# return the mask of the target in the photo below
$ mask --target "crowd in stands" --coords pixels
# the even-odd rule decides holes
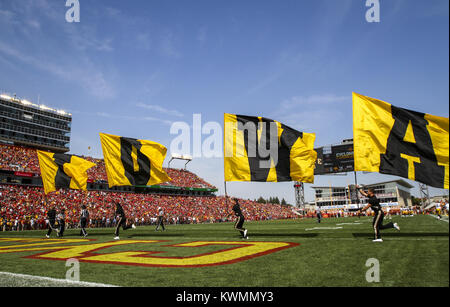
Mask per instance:
[[[4,144],[0,144],[0,169],[12,171],[28,172],[40,175],[40,168],[37,154],[35,149],[20,146],[16,146]],[[202,188],[215,189],[215,187],[188,170],[170,169],[164,169],[172,180],[161,185],[194,188]],[[88,170],[88,177],[90,181],[107,183],[107,177],[104,159],[98,159],[90,157],[82,156],[80,157],[96,164],[97,165]]]
[[[36,151],[29,148],[18,146],[8,145],[4,144],[0,144],[0,169],[15,171],[27,172],[34,173],[40,173],[39,163]]]
[[[78,227],[82,203],[86,205],[90,213],[90,227],[110,227],[115,226],[115,202],[121,203],[129,219],[137,225],[148,225],[156,223],[157,208],[162,207],[165,212],[166,223],[176,224],[208,223],[234,221],[234,218],[229,216],[231,210],[231,206],[224,197],[214,197],[169,196],[163,195],[96,191],[62,190],[44,196],[44,188],[14,185],[0,185],[0,225],[3,230],[19,230],[42,229],[46,228],[46,216],[49,209],[53,207],[58,211],[62,209],[66,209],[66,224],[69,229]],[[262,204],[247,200],[240,200],[241,207],[247,220],[253,221],[279,219],[287,219],[299,217],[288,207],[272,204]]]

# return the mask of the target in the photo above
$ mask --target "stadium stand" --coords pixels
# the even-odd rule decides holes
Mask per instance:
[[[28,148],[21,146],[17,146],[4,144],[0,144],[0,169],[14,171],[18,171],[34,173],[40,173],[39,164],[37,154],[35,149]]]
[[[225,197],[205,197],[173,196],[149,194],[140,194],[116,192],[67,190],[60,190],[47,196],[46,202],[43,189],[44,188],[18,185],[0,185],[0,224],[3,231],[10,230],[14,231],[43,229],[47,226],[45,220],[48,209],[53,206],[57,210],[66,209],[66,224],[68,228],[76,228],[79,222],[80,209],[82,204],[86,204],[90,212],[90,227],[110,227],[115,225],[114,213],[115,209],[114,203],[118,201],[122,204],[129,218],[137,225],[150,225],[156,223],[157,208],[161,207],[165,209],[167,222],[173,224],[212,223],[228,221],[231,205],[227,205]],[[253,201],[240,199],[240,203],[244,214],[248,220],[256,221],[278,219],[289,219],[297,217],[289,207],[272,204],[261,204]]]
[[[38,157],[35,149],[20,146],[16,146],[5,144],[0,144],[0,170],[27,172],[40,176],[40,171]],[[161,185],[192,188],[216,189],[215,187],[188,170],[170,169],[164,168],[165,170],[172,179],[172,181]],[[93,182],[107,182],[107,178],[104,160],[83,156],[80,157],[96,164],[96,166],[88,170],[88,178]]]
[[[81,204],[86,204],[90,212],[90,227],[110,227],[115,226],[114,211],[114,203],[118,201],[123,204],[129,218],[137,225],[148,225],[156,223],[157,208],[162,207],[166,213],[167,223],[171,224],[227,222],[230,211],[230,204],[226,205],[226,198],[203,193],[200,197],[195,194],[176,195],[175,190],[168,190],[163,193],[136,193],[132,191],[125,192],[97,189],[91,189],[87,192],[76,190],[67,190],[61,189],[56,192],[45,196],[42,186],[31,180],[26,185],[18,178],[28,174],[36,179],[41,175],[36,150],[28,147],[5,144],[0,144],[0,173],[12,173],[10,178],[17,178],[17,180],[0,180],[0,230],[11,230],[15,231],[46,228],[46,213],[53,205],[57,210],[66,209],[66,224],[68,228],[76,228],[79,222],[80,208]],[[241,205],[248,220],[290,219],[299,217],[288,207],[272,204],[261,204],[253,201],[240,199]],[[188,170],[165,168],[172,181],[161,185],[186,189],[216,189],[215,187]],[[107,178],[104,159],[80,156],[96,164],[88,173],[89,181],[107,183]]]

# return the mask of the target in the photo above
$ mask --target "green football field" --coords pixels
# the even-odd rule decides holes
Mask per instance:
[[[313,219],[255,222],[246,222],[249,240],[241,240],[232,223],[193,225],[169,225],[166,232],[156,232],[154,227],[139,227],[121,232],[120,241],[113,241],[113,229],[89,229],[89,240],[82,240],[77,230],[67,230],[64,239],[57,239],[53,233],[51,240],[43,239],[45,231],[11,232],[0,232],[0,286],[87,286],[100,285],[164,287],[275,287],[344,286],[368,287],[377,286],[449,286],[449,221],[438,220],[432,216],[396,217],[392,219],[400,225],[401,232],[392,229],[382,231],[384,242],[374,244],[371,218],[335,218],[325,219],[319,224]],[[67,275],[71,278],[76,277],[75,268],[82,283],[63,282]],[[67,262],[68,258],[76,260]]]

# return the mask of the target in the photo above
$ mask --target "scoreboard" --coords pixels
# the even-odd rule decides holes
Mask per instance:
[[[315,166],[315,175],[320,175],[340,173],[350,172],[354,171],[354,155],[353,142],[344,142],[343,144],[327,146],[315,149],[317,152],[317,158]]]

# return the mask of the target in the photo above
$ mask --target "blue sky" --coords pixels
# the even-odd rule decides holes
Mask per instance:
[[[263,0],[155,1],[79,0],[81,7],[81,23],[66,23],[65,0],[0,0],[0,90],[37,102],[69,111],[73,114],[71,153],[102,156],[98,133],[102,132],[157,141],[169,147],[174,135],[169,134],[170,124],[177,120],[191,124],[193,113],[201,113],[203,122],[212,121],[223,122],[223,112],[263,116],[274,119],[302,131],[316,133],[316,147],[352,138],[352,91],[389,102],[397,106],[441,116],[448,117],[449,87],[449,0],[380,0],[380,23],[367,23],[365,17],[367,8],[364,0],[323,0],[269,1]],[[250,198],[276,196],[294,202],[293,183],[228,183],[229,194]],[[223,190],[223,159],[199,158],[190,163],[189,168]],[[346,176],[316,176],[315,185],[344,184],[353,183],[353,173]],[[377,174],[359,174],[359,182],[366,183],[396,178]],[[311,185],[307,185],[307,200],[313,200]],[[432,189],[432,194],[443,194],[443,190]]]

